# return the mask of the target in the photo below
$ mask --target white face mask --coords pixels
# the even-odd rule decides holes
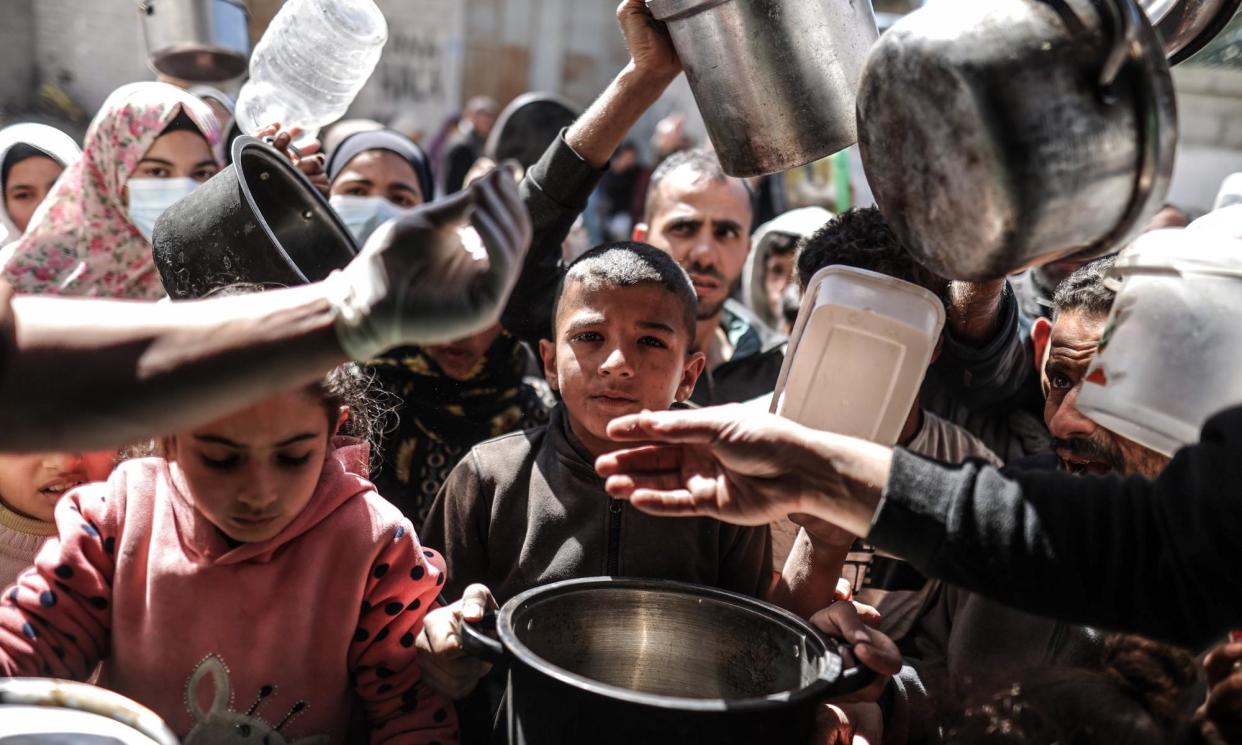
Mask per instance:
[[[380,196],[335,195],[329,198],[330,204],[344,223],[359,245],[364,244],[369,236],[381,225],[389,220],[406,216],[416,211],[418,207],[402,208]]]
[[[132,178],[127,183],[129,198],[128,215],[131,222],[147,240],[151,242],[156,222],[167,209],[195,190],[201,183],[185,176],[180,178]]]

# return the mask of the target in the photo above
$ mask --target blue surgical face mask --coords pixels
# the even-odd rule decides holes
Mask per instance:
[[[404,208],[398,206],[381,196],[336,195],[329,198],[330,204],[344,223],[359,245],[364,244],[369,236],[381,225],[391,219],[403,217],[416,211],[418,207]]]
[[[127,183],[129,198],[128,215],[131,222],[150,243],[156,223],[165,211],[197,188],[200,182],[188,177],[179,178],[131,178]]]

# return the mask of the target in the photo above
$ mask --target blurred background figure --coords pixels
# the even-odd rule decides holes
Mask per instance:
[[[107,100],[87,131],[82,158],[67,169],[26,233],[3,253],[3,276],[18,292],[158,300],[165,294],[151,255],[151,236],[160,214],[221,170],[216,147],[220,137],[218,122],[207,104],[184,90],[162,83],[133,83],[117,89]]]
[[[619,147],[601,181],[594,206],[602,227],[602,234],[596,243],[625,240],[629,238],[634,225],[641,220],[643,208],[642,196],[640,192],[641,180],[649,179],[649,173],[645,173],[636,144],[628,140]]]
[[[485,144],[495,124],[499,108],[495,100],[487,96],[477,96],[470,99],[464,109],[462,117],[445,146],[440,173],[443,186],[442,192],[447,195],[461,190],[467,173],[478,157],[483,154]]]
[[[21,123],[0,130],[0,191],[4,195],[0,206],[0,246],[17,239],[25,232],[36,210],[48,194],[63,171],[81,157],[81,149],[70,136],[53,127],[34,123]]]
[[[783,331],[785,326],[783,310],[786,290],[793,280],[797,250],[801,241],[810,236],[834,218],[834,214],[820,207],[808,207],[786,213],[760,226],[752,236],[752,250],[744,269],[742,283],[743,301],[758,318],[770,328]]]
[[[322,141],[323,149],[331,157],[339,147],[344,140],[357,133],[375,131],[384,129],[384,125],[377,121],[370,119],[343,119],[325,128]]]

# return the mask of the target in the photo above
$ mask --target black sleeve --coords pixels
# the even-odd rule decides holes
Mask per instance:
[[[477,159],[475,153],[467,143],[457,143],[446,153],[445,160],[444,195],[451,195],[462,190],[466,176]]]
[[[1012,287],[1006,282],[1002,297],[999,330],[986,344],[977,347],[958,341],[946,328],[941,355],[929,370],[929,377],[934,377],[953,396],[972,408],[1013,402],[1034,390],[1035,395],[1040,393],[1034,371],[1033,354]]]
[[[603,174],[585,161],[568,145],[563,130],[538,162],[528,170],[520,186],[522,197],[532,219],[533,239],[521,273],[501,319],[502,326],[517,338],[537,348],[538,339],[550,337],[552,308],[563,270],[562,259],[562,245],[577,218],[585,209],[589,198]]]
[[[1242,626],[1242,502],[1236,491],[1242,483],[1242,407],[1215,416],[1205,427],[1199,445],[1183,449],[1156,481],[1078,476],[1055,472],[1002,472],[975,462],[952,468],[896,450],[885,496],[868,540],[904,558],[925,573],[1027,611],[1074,623],[1134,632],[1197,648],[1207,646],[1229,629]]]

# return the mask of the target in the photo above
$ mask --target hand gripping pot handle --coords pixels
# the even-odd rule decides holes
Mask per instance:
[[[460,641],[462,650],[467,654],[495,665],[507,664],[509,658],[503,645],[495,636],[497,625],[497,611],[488,611],[481,620],[474,623],[463,621],[460,626]]]
[[[876,672],[856,659],[849,644],[821,635],[821,636],[830,649],[835,647],[840,667],[828,665],[820,677],[831,684],[827,696],[833,698],[858,692],[873,683],[879,677]],[[845,667],[846,660],[853,661],[853,666]]]

